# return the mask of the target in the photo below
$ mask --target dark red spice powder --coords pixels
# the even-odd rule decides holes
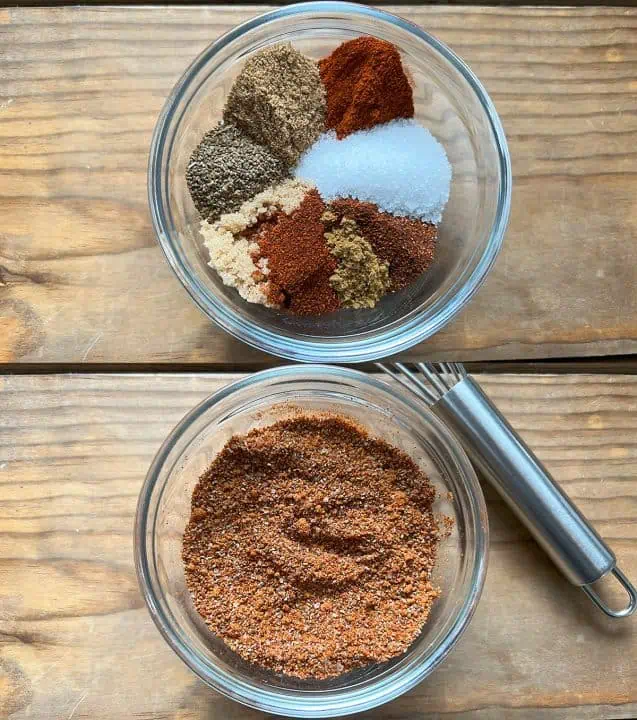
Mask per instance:
[[[400,290],[416,280],[433,262],[437,236],[437,228],[434,224],[381,212],[375,204],[349,199],[336,199],[330,204],[330,208],[339,218],[348,217],[356,222],[360,232],[370,244],[379,258],[389,263],[390,291]]]
[[[414,116],[413,92],[402,66],[400,55],[395,46],[388,42],[373,37],[360,37],[342,44],[330,55],[319,61],[320,76],[326,89],[327,108],[326,119],[326,129],[334,129],[339,140],[351,133],[399,118],[410,118]]]
[[[279,214],[276,223],[268,223],[256,239],[262,255],[268,257],[269,279],[268,297],[273,303],[280,304],[297,315],[318,315],[331,312],[339,308],[340,302],[329,281],[337,266],[336,259],[331,255],[324,237],[325,228],[321,219],[326,207],[317,191],[312,189],[306,196],[299,207],[289,215]]]

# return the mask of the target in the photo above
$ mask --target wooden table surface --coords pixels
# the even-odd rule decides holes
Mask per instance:
[[[138,590],[132,561],[132,527],[136,498],[150,460],[171,427],[193,404],[242,373],[274,361],[224,336],[192,306],[156,247],[147,209],[145,175],[150,134],[166,95],[188,62],[219,33],[261,11],[262,7],[97,7],[0,8],[0,718],[36,719],[246,720],[263,716],[217,696],[193,676],[167,647],[150,620]],[[488,281],[469,307],[442,333],[406,354],[405,358],[466,360],[491,370],[479,380],[613,548],[625,572],[637,581],[637,238],[637,9],[607,7],[559,8],[436,6],[396,9],[447,43],[477,71],[495,101],[509,139],[514,173],[513,211],[503,251]],[[581,591],[568,585],[493,492],[485,487],[492,533],[490,563],[484,595],[471,626],[446,663],[411,693],[364,716],[376,720],[503,720],[637,718],[637,618],[613,623],[594,610]]]
[[[265,358],[217,330],[192,304],[169,269],[154,240],[146,201],[146,165],[152,127],[167,94],[190,60],[223,31],[256,13],[255,9],[181,7],[154,9],[0,9],[0,191],[3,197],[0,255],[0,363],[260,363]],[[444,331],[408,355],[463,360],[514,359],[633,353],[637,348],[637,9],[401,8],[399,12],[437,35],[473,66],[494,99],[509,139],[514,175],[512,216],[503,251],[485,285],[465,312]]]

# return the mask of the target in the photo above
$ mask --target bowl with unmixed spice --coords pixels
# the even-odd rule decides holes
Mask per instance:
[[[376,378],[354,370],[325,365],[297,365],[260,372],[225,387],[192,410],[169,435],[153,461],[140,494],[135,528],[135,560],[140,585],[152,618],[170,646],[203,681],[226,696],[262,711],[297,717],[327,717],[362,711],[391,700],[420,682],[444,660],[469,623],[481,594],[487,566],[488,528],[485,503],[473,469],[454,435],[426,408]]]
[[[396,353],[430,337],[451,320],[471,299],[492,267],[501,246],[509,215],[511,172],[506,140],[493,104],[477,78],[453,52],[421,28],[384,11],[343,2],[311,2],[279,8],[244,23],[211,44],[186,71],[169,96],[155,128],[149,162],[149,202],[156,235],[172,269],[201,310],[230,334],[269,353],[301,361],[360,362]]]

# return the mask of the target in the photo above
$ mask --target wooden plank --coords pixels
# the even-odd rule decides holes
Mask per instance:
[[[210,41],[260,7],[68,8],[0,10],[0,191],[3,209],[0,249],[0,362],[57,363],[255,363],[264,357],[225,336],[194,308],[167,267],[155,243],[147,212],[145,171],[151,131],[164,98],[188,62]],[[512,220],[502,255],[481,293],[451,326],[408,356],[480,360],[515,359],[628,353],[637,351],[637,177],[633,147],[637,138],[636,64],[637,60],[637,9],[575,9],[434,7],[400,7],[400,13],[439,36],[472,65],[494,98],[509,137],[515,175]]]
[[[0,716],[15,720],[73,718],[256,718],[261,716],[222,699],[191,675],[164,643],[145,610],[137,588],[132,559],[133,519],[137,493],[152,456],[170,429],[189,408],[231,379],[229,375],[80,375],[4,376],[0,383]],[[626,718],[637,715],[637,621],[611,622],[594,609],[581,591],[567,584],[493,493],[488,493],[492,539],[490,563],[484,595],[468,631],[445,664],[410,694],[367,716],[380,720],[425,718],[543,720]],[[622,568],[637,580],[637,378],[628,376],[495,376],[481,376],[479,380],[615,550]]]
[[[416,3],[412,0],[394,0],[390,2],[377,2],[373,4],[380,7],[425,6],[431,5],[490,6],[522,6],[527,4],[522,0],[459,0],[420,0]],[[49,7],[65,6],[75,4],[74,0],[13,0],[0,0],[0,7],[7,6],[15,6],[22,7],[26,6]],[[173,0],[169,3],[159,3],[154,0],[113,0],[108,4],[114,6],[123,5],[127,6],[162,5],[167,4],[175,6],[186,5],[206,5],[205,0]],[[535,0],[534,6],[550,7],[563,6],[569,7],[590,6],[590,0],[572,0],[568,2],[557,2],[553,0]],[[597,0],[595,6],[630,7],[635,7],[635,0]],[[238,6],[253,6],[254,2],[250,0],[232,0],[232,4]],[[103,5],[102,0],[85,0],[84,5]],[[296,0],[283,0],[275,4],[280,6],[294,4]]]

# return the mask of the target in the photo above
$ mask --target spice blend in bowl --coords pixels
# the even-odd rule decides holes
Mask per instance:
[[[140,493],[135,526],[135,563],[142,593],[151,616],[169,645],[194,673],[218,692],[261,711],[291,717],[331,717],[366,711],[409,690],[436,669],[452,650],[471,620],[483,587],[488,555],[488,525],[485,503],[475,473],[459,442],[431,411],[375,377],[344,367],[299,364],[255,373],[227,385],[193,408],[170,433],[152,462]],[[301,662],[303,634],[311,631],[320,638]],[[297,643],[281,654],[296,622],[304,622]],[[365,664],[371,657],[386,657],[393,652],[401,653],[384,662]],[[343,628],[343,638],[334,636],[332,622]],[[359,622],[344,626],[346,616]]]
[[[387,41],[367,36],[346,41],[318,62],[302,54],[289,43],[270,46],[253,54],[245,63],[229,91],[223,111],[223,122],[207,132],[192,154],[186,170],[187,187],[202,219],[201,230],[211,263],[225,285],[236,288],[243,299],[300,316],[324,315],[343,308],[372,309],[386,295],[414,283],[433,263],[439,224],[450,193],[451,167],[442,145],[414,118],[413,91],[397,48]],[[365,223],[357,221],[364,204]]]
[[[195,607],[211,631],[245,660],[271,671],[301,678],[326,679],[375,663],[382,663],[406,651],[420,633],[440,592],[431,582],[440,540],[449,532],[450,518],[434,516],[435,487],[406,453],[375,437],[350,420],[333,414],[300,415],[232,437],[201,477],[193,493],[191,516],[183,537],[183,557],[187,585]]]
[[[474,74],[451,50],[420,27],[380,9],[335,0],[283,6],[249,20],[215,40],[187,68],[166,101],[153,133],[148,166],[149,206],[157,240],[172,271],[205,316],[235,338],[265,352],[296,361],[353,363],[371,361],[404,351],[440,331],[470,302],[490,271],[501,248],[509,214],[511,187],[510,162],[503,129],[491,100]],[[240,163],[232,163],[232,173],[216,172],[217,182],[206,181],[205,163],[215,161],[211,153],[196,153],[197,145],[221,123],[242,135],[263,167],[268,184],[252,172],[253,160],[241,153],[241,162],[249,168],[248,183],[241,182]],[[300,260],[320,256],[317,267],[290,266],[276,272],[272,238],[295,232],[294,222],[275,234],[272,229],[295,212],[313,189],[325,208],[298,244]],[[346,201],[366,205],[367,228],[350,210],[341,228],[331,223],[335,205]],[[187,177],[195,176],[196,204],[189,191]],[[388,227],[399,220],[400,234]],[[302,98],[294,89],[304,87]]]

